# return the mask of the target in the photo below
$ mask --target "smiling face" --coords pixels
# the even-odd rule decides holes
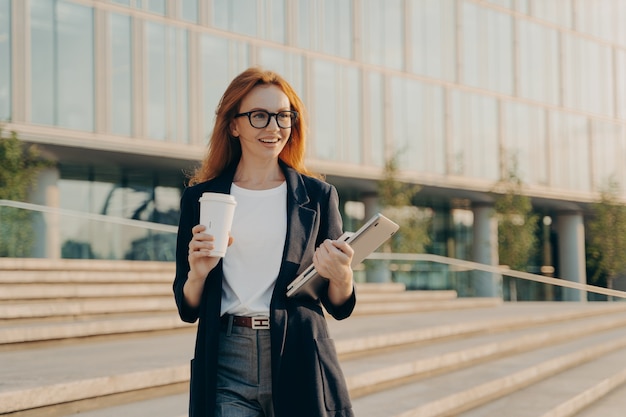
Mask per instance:
[[[262,160],[277,159],[280,153],[287,143],[291,133],[291,128],[284,129],[279,127],[275,117],[271,117],[267,127],[260,129],[252,127],[247,116],[236,117],[231,124],[231,134],[240,139],[243,157]],[[250,91],[241,101],[239,112],[244,113],[259,110],[264,110],[270,113],[276,113],[291,110],[288,97],[280,88],[274,85],[259,85]]]

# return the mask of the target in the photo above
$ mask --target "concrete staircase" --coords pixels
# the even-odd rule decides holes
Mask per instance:
[[[623,415],[626,386],[626,303],[504,303],[496,299],[460,299],[453,291],[411,292],[396,284],[358,284],[358,308],[350,319],[339,322],[328,319],[358,417],[461,416],[602,416]],[[17,259],[0,259],[0,414],[25,417],[86,416],[182,417],[186,415],[189,368],[196,327],[179,321],[170,288],[174,272],[172,264],[147,262]]]

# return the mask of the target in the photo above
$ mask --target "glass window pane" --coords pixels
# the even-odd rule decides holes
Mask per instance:
[[[553,0],[549,1],[541,0],[530,0],[530,8],[533,16],[568,28],[572,27],[572,0]]]
[[[487,0],[487,2],[498,6],[507,8],[512,9],[513,7],[514,0]]]
[[[557,105],[559,101],[559,54],[558,35],[556,30],[525,20],[519,20],[519,27],[519,82],[520,96],[550,104]]]
[[[513,58],[511,45],[513,44],[512,25],[512,16],[474,5],[466,2],[463,6],[463,81],[472,86],[489,89],[507,94],[512,94],[513,86]]]
[[[201,41],[201,60],[202,64],[201,75],[203,115],[202,119],[204,126],[205,140],[208,140],[212,131],[215,120],[215,112],[220,99],[225,90],[232,78],[248,67],[249,63],[247,59],[248,53],[248,47],[244,44],[204,34]]]
[[[617,117],[626,120],[626,76],[622,76],[626,73],[626,51],[620,50],[616,50],[616,74],[618,74],[617,79],[616,91],[617,99]]]
[[[166,29],[162,24],[151,22],[146,22],[146,33],[147,63],[146,67],[147,87],[147,135],[151,138],[161,140],[165,140],[167,127],[167,112],[166,91],[167,81],[166,72],[167,64],[165,48],[166,42]]]
[[[397,160],[399,168],[403,169],[430,173],[445,174],[445,148],[443,91],[440,87],[402,78],[393,78],[392,83],[392,104],[393,102],[391,126],[394,154]]]
[[[282,50],[262,47],[259,51],[258,57],[260,66],[266,69],[274,71],[278,73],[286,79],[291,85],[302,100],[306,102],[306,98],[304,94],[304,88],[303,57],[299,55],[290,54]]]
[[[581,116],[553,111],[551,118],[550,127],[550,154],[551,186],[580,191],[590,191],[589,144],[587,119]]]
[[[55,89],[56,85],[55,76],[57,69],[54,65],[55,46],[54,41],[54,3],[44,0],[32,0],[30,10],[31,32],[31,115],[32,122],[51,125],[55,124],[55,104],[56,96]]]
[[[342,119],[338,111],[337,102],[328,98],[338,97],[337,91],[339,87],[337,77],[337,65],[331,62],[319,60],[315,60],[313,64],[313,78],[312,89],[313,97],[311,113],[312,117],[310,123],[312,135],[310,143],[315,150],[314,157],[326,160],[336,160],[341,154],[341,149],[338,132],[338,125]]]
[[[60,1],[32,0],[31,5],[32,121],[37,123],[52,124],[75,129],[94,130],[94,89],[93,12],[91,8]]]
[[[451,0],[413,0],[411,9],[412,15],[412,26],[410,30],[412,40],[411,44],[412,52],[412,68],[413,72],[454,82],[455,76],[456,49],[455,32],[455,3]]]
[[[11,61],[11,5],[10,0],[0,0],[0,122],[11,119]]]
[[[626,149],[624,130],[622,126],[608,122],[594,121],[592,124],[592,150],[593,182],[594,188],[598,191],[606,189],[611,181],[616,181],[623,190],[626,185],[623,159]]]
[[[93,9],[63,2],[58,2],[56,10],[57,14],[57,38],[58,90],[58,124],[65,127],[86,130],[94,130],[94,54]]]
[[[124,16],[111,13],[110,18],[111,48],[111,102],[110,106],[111,116],[111,132],[117,134],[130,136],[132,132],[132,57],[131,34],[131,20],[129,16]]]
[[[340,160],[356,164],[363,163],[362,152],[362,143],[361,106],[362,102],[361,81],[361,75],[360,71],[353,67],[342,67],[340,78],[339,107],[338,111],[343,122],[339,124],[341,131],[338,140],[342,145],[342,156]]]
[[[526,184],[547,186],[549,182],[548,173],[547,125],[545,111],[541,108],[518,103],[508,103],[503,103],[503,144],[502,157],[508,169],[516,168],[515,174]]]
[[[563,34],[563,85],[564,105],[585,111],[611,116],[613,115],[613,84],[611,48],[591,40],[568,34]]]
[[[613,22],[618,22],[613,19],[613,14],[615,10],[614,2],[610,0],[600,1],[574,0],[576,8],[576,29],[608,41],[614,41],[613,31],[614,33],[614,27]]]
[[[165,15],[166,9],[166,0],[145,0],[147,3],[147,7],[149,11],[163,15]]]
[[[182,0],[181,5],[181,19],[189,21],[196,23],[198,22],[198,0]]]
[[[361,32],[363,40],[362,47],[364,59],[367,63],[384,66],[396,69],[402,69],[404,62],[404,9],[402,0],[391,0],[383,2],[376,0],[363,0],[362,8],[363,12],[362,22],[363,26]]]
[[[286,5],[285,0],[263,0],[265,4],[261,8],[265,13],[263,21],[265,28],[264,33],[265,31],[264,37],[269,40],[280,43],[286,43]]]
[[[344,67],[328,61],[316,60],[313,65],[312,106],[310,125],[312,134],[310,144],[316,158],[360,164],[362,160],[362,143],[360,119],[361,109],[361,89],[360,72],[354,67]]]
[[[450,127],[451,147],[448,157],[451,170],[450,174],[486,179],[496,181],[500,179],[500,162],[498,134],[497,102],[494,98],[456,91],[452,91],[451,96],[451,120]]]
[[[365,116],[364,123],[365,132],[368,136],[369,140],[369,159],[366,163],[373,166],[384,167],[386,150],[385,143],[385,131],[384,116],[385,108],[383,77],[380,73],[370,73],[368,76],[368,99],[369,107]]]
[[[112,2],[120,4],[127,6],[130,6],[130,0],[112,0]]]
[[[257,27],[259,7],[257,1],[243,0],[213,0],[213,24],[217,27],[226,30],[255,37],[258,33],[258,27]]]

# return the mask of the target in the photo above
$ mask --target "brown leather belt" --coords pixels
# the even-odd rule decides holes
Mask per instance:
[[[270,324],[269,317],[263,316],[254,317],[242,316],[237,316],[225,314],[220,320],[223,327],[228,325],[232,317],[232,325],[234,326],[245,327],[257,330],[268,329],[270,328]]]

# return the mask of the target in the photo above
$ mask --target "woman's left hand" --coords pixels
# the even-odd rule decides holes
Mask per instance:
[[[353,272],[351,268],[351,263],[354,252],[350,245],[343,241],[327,239],[317,248],[313,258],[313,263],[318,273],[330,281],[329,288],[329,296],[332,303],[336,305],[341,305],[352,295],[353,287]]]

